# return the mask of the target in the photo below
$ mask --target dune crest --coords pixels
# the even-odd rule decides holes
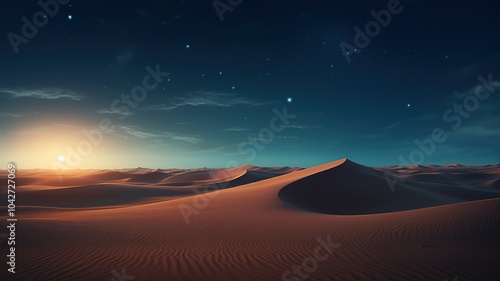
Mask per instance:
[[[59,281],[118,280],[115,274],[124,272],[134,280],[280,281],[286,271],[311,260],[318,246],[318,239],[326,239],[340,246],[326,256],[305,279],[318,281],[345,280],[415,281],[442,280],[455,276],[462,280],[498,281],[497,261],[500,257],[500,196],[498,186],[500,171],[498,166],[480,167],[400,167],[370,168],[345,159],[305,169],[284,167],[268,168],[245,166],[227,169],[165,170],[140,169],[113,171],[73,171],[66,173],[64,182],[51,185],[52,171],[19,171],[19,181],[25,181],[19,188],[17,242],[18,269],[15,280]],[[399,179],[392,192],[386,180],[387,173]],[[4,269],[0,274],[0,280],[12,280]],[[190,209],[189,220],[185,219],[180,207]],[[288,280],[303,280],[290,273]],[[205,193],[206,186],[216,187]]]
[[[488,174],[472,175],[467,183],[467,178],[462,176],[459,180],[461,184],[457,184],[459,175],[451,175],[442,173],[420,174],[406,177],[397,186],[397,191],[392,193],[384,171],[368,167],[346,160],[345,162],[337,166],[318,173],[307,176],[285,186],[278,193],[279,198],[289,206],[307,211],[329,214],[346,215],[394,212],[463,202],[500,197],[500,192],[481,189],[482,182],[491,179]],[[494,185],[493,181],[488,181],[488,185]],[[428,167],[422,166],[422,170],[426,171]],[[419,168],[413,165],[412,169]],[[430,175],[433,181],[428,180]]]

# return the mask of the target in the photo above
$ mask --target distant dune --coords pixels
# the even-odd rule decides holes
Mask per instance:
[[[121,280],[116,276],[126,273],[130,280],[214,280],[218,281],[283,280],[375,280],[379,281],[410,280],[500,280],[498,261],[500,257],[500,166],[468,167],[459,165],[370,168],[345,159],[305,169],[285,167],[264,168],[247,165],[230,169],[154,170],[144,168],[102,171],[98,170],[67,171],[60,180],[49,170],[18,170],[16,242],[16,275],[7,274],[5,262],[0,273],[0,280]],[[2,198],[6,198],[5,188],[1,187]],[[0,176],[6,182],[4,171]],[[6,199],[0,205],[6,206]]]

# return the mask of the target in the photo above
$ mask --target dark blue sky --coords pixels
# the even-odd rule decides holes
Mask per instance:
[[[448,3],[429,3],[422,1],[209,1],[43,1],[45,9],[35,1],[5,1],[0,13],[2,17],[0,49],[0,139],[4,161],[16,161],[20,167],[39,168],[206,167],[249,164],[264,166],[311,166],[345,157],[368,166],[458,163],[476,165],[499,163],[500,125],[500,21],[497,1],[455,1]],[[347,55],[340,47],[342,42],[353,47]],[[364,33],[356,37],[356,26]]]

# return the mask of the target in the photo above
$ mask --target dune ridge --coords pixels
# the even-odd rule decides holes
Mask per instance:
[[[33,184],[19,187],[18,270],[14,279],[3,270],[0,274],[1,280],[113,280],[113,272],[125,272],[136,280],[281,280],[284,273],[313,255],[319,237],[340,244],[324,261],[319,262],[316,270],[307,273],[307,280],[378,280],[382,281],[405,280],[415,281],[434,280],[497,280],[500,272],[496,262],[500,256],[500,197],[495,186],[500,177],[499,167],[431,167],[406,168],[402,167],[369,168],[345,159],[305,169],[289,168],[261,168],[250,166],[229,169],[199,170],[121,170],[120,174],[95,171],[71,175],[71,185],[47,185],[43,178],[49,172],[39,171],[33,173]],[[198,212],[190,216],[188,224],[178,208],[183,205],[195,208]],[[401,178],[392,193],[385,179],[386,172]],[[203,186],[227,183],[226,187],[204,194]],[[144,181],[129,181],[135,175],[144,175]],[[305,280],[292,273],[288,280]],[[208,202],[201,207],[193,202]],[[86,179],[94,179],[89,185]]]

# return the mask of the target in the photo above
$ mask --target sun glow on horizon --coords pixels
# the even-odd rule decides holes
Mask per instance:
[[[56,122],[52,119],[41,119],[39,120],[22,120],[26,123],[16,125],[16,130],[9,134],[3,135],[1,139],[5,146],[11,148],[5,151],[5,157],[12,161],[16,161],[20,167],[27,169],[74,169],[97,168],[119,168],[124,162],[119,156],[126,150],[125,143],[122,139],[119,139],[112,135],[102,133],[102,137],[99,142],[94,141],[98,138],[97,133],[89,137],[89,133],[84,132],[94,132],[97,125],[98,121],[69,120],[64,123],[60,122]],[[131,151],[130,146],[128,150]]]
[[[59,162],[64,163],[65,161],[65,156],[63,155],[59,155],[57,158]]]

